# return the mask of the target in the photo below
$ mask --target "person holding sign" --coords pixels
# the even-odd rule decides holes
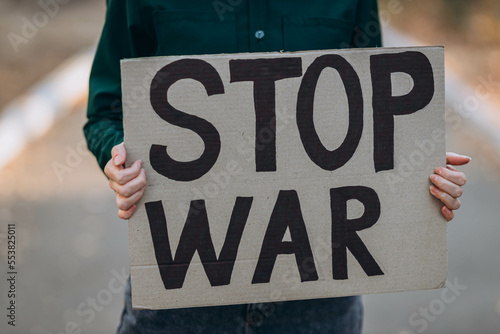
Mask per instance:
[[[137,161],[125,167],[127,153],[123,143],[122,104],[120,69],[120,59],[154,56],[308,50],[371,47],[382,46],[376,0],[292,2],[282,0],[270,1],[206,1],[108,0],[106,20],[95,58],[90,78],[88,120],[84,130],[88,145],[108,178],[110,187],[115,191],[119,218],[128,219],[135,213],[137,203],[144,193],[147,181],[141,161]],[[118,333],[280,333],[361,333],[362,308],[360,296],[272,303],[163,310],[132,310],[129,284],[126,293],[126,302]],[[431,194],[443,202],[442,213],[447,220],[453,219],[455,210],[459,208],[465,175],[451,166],[466,164],[471,158],[451,153],[446,156],[448,168],[438,167],[432,177]],[[145,81],[144,88],[147,94],[149,83]]]

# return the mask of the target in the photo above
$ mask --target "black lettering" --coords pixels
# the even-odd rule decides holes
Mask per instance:
[[[347,247],[360,264],[362,268],[368,276],[382,275],[384,274],[356,232],[373,226],[377,221],[380,215],[380,202],[378,196],[374,190],[370,188],[361,186],[353,186],[349,187],[334,188],[330,190],[331,202],[332,226],[332,254],[333,276],[334,280],[343,280],[348,278],[347,267]],[[354,219],[347,219],[347,201],[351,199],[355,199],[361,202],[364,206],[364,212],[361,217]]]
[[[210,232],[208,219],[204,200],[191,201],[187,219],[182,232],[174,259],[171,251],[164,211],[161,201],[145,203],[148,218],[157,262],[162,280],[166,289],[177,289],[182,287],[186,274],[194,253],[198,251],[203,267],[212,286],[229,285],[238,249],[247,220],[253,199],[252,197],[237,197],[230,220],[228,229],[224,243],[218,259],[216,255]]]
[[[275,82],[282,79],[296,77],[300,77],[302,73],[301,58],[278,58],[274,59],[229,60],[231,78],[230,82],[254,81],[254,105],[256,117],[255,151],[256,171],[259,172],[276,171],[276,114],[275,91]]]
[[[166,151],[167,146],[152,144],[150,151],[150,161],[154,170],[165,177],[178,181],[191,181],[200,178],[211,169],[217,160],[221,146],[220,135],[214,126],[206,120],[196,116],[185,113],[174,108],[169,102],[167,96],[168,89],[177,81],[183,79],[195,79],[204,85],[208,96],[224,93],[223,83],[217,71],[207,62],[197,59],[182,59],[165,66],[156,74],[152,81],[150,91],[150,99],[152,107],[161,118],[171,124],[194,131],[202,138],[205,146],[203,153],[197,160],[186,162],[180,162],[171,158]]]
[[[390,170],[394,168],[394,115],[407,115],[422,109],[428,105],[432,99],[434,94],[434,80],[432,67],[428,58],[420,52],[412,51],[408,51],[400,53],[371,55],[370,61],[373,95],[372,101],[374,126],[374,164],[376,172],[386,170]],[[414,82],[414,86],[408,94],[401,96],[392,96],[391,73],[404,72],[411,76]]]
[[[301,210],[299,199],[296,191],[292,190],[285,191],[280,191],[265,234],[261,251],[254,275],[252,280],[252,284],[269,282],[276,259],[279,254],[295,254],[296,261],[302,282],[319,280],[309,240]],[[282,241],[288,227],[290,231],[291,241]]]
[[[331,171],[343,166],[353,155],[359,143],[361,137],[363,126],[363,98],[359,78],[353,67],[342,57],[338,55],[325,55],[317,58],[309,67],[303,77],[299,90],[297,104],[297,115],[296,119],[301,139],[306,152],[312,161],[323,169]],[[316,87],[319,77],[323,70],[328,67],[333,68],[337,70],[343,82],[347,96],[349,108],[349,124],[346,137],[343,142],[337,149],[330,151],[323,145],[316,131],[313,119],[314,99]]]

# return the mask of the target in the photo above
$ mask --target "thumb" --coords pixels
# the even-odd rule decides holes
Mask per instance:
[[[124,164],[126,159],[126,152],[125,147],[123,142],[113,147],[111,152],[112,156],[114,166],[119,166]]]
[[[447,152],[446,155],[446,163],[452,165],[458,166],[460,165],[464,165],[471,161],[471,158],[467,156],[454,153],[450,152]]]

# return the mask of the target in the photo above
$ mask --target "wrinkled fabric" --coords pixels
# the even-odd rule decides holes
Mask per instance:
[[[360,334],[362,329],[363,310],[360,296],[298,301],[223,306],[164,310],[133,310],[131,300],[131,288],[129,280],[125,293],[125,305],[117,334],[132,334],[136,333],[151,334],[203,334],[207,333],[228,334],[277,334],[281,333],[292,334]]]

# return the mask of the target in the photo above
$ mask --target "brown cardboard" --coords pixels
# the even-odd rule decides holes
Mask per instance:
[[[133,307],[141,309],[160,309],[320,298],[397,291],[439,288],[445,284],[447,267],[446,222],[440,212],[440,202],[429,194],[429,178],[435,167],[445,164],[444,77],[444,49],[440,47],[420,47],[275,53],[161,57],[123,60],[122,67],[125,142],[128,164],[141,158],[147,177],[147,188],[129,224]],[[201,200],[204,201],[213,248],[204,244],[203,257],[216,259],[203,267],[199,252],[195,251],[183,280],[183,263],[168,264],[168,253],[175,257],[190,206],[192,210],[186,231],[196,231],[187,237],[186,249],[207,235],[202,228],[205,215]],[[167,262],[162,267],[170,272],[164,285],[157,260]],[[259,142],[256,149],[256,107],[264,125],[259,125]],[[150,220],[155,223],[154,236],[163,243],[154,248]],[[343,143],[347,133],[350,138],[359,138],[359,144]],[[272,117],[265,119],[265,113],[271,113],[275,97],[275,127]],[[394,132],[393,155],[389,154],[391,139],[391,118]],[[213,125],[220,137],[220,151],[217,156],[217,137],[208,123]],[[271,143],[276,128],[275,161]],[[312,123],[315,128],[322,147],[313,138]],[[358,200],[347,200],[351,195],[365,201],[366,209]],[[179,79],[185,72],[197,79]],[[233,228],[225,245],[230,220]],[[340,214],[347,204],[347,220]],[[315,73],[321,73],[314,90]],[[166,153],[174,163],[164,162]],[[353,111],[350,122],[348,100]],[[198,80],[203,78],[210,92]],[[376,196],[381,204],[378,216]],[[388,112],[402,115],[387,116]]]

